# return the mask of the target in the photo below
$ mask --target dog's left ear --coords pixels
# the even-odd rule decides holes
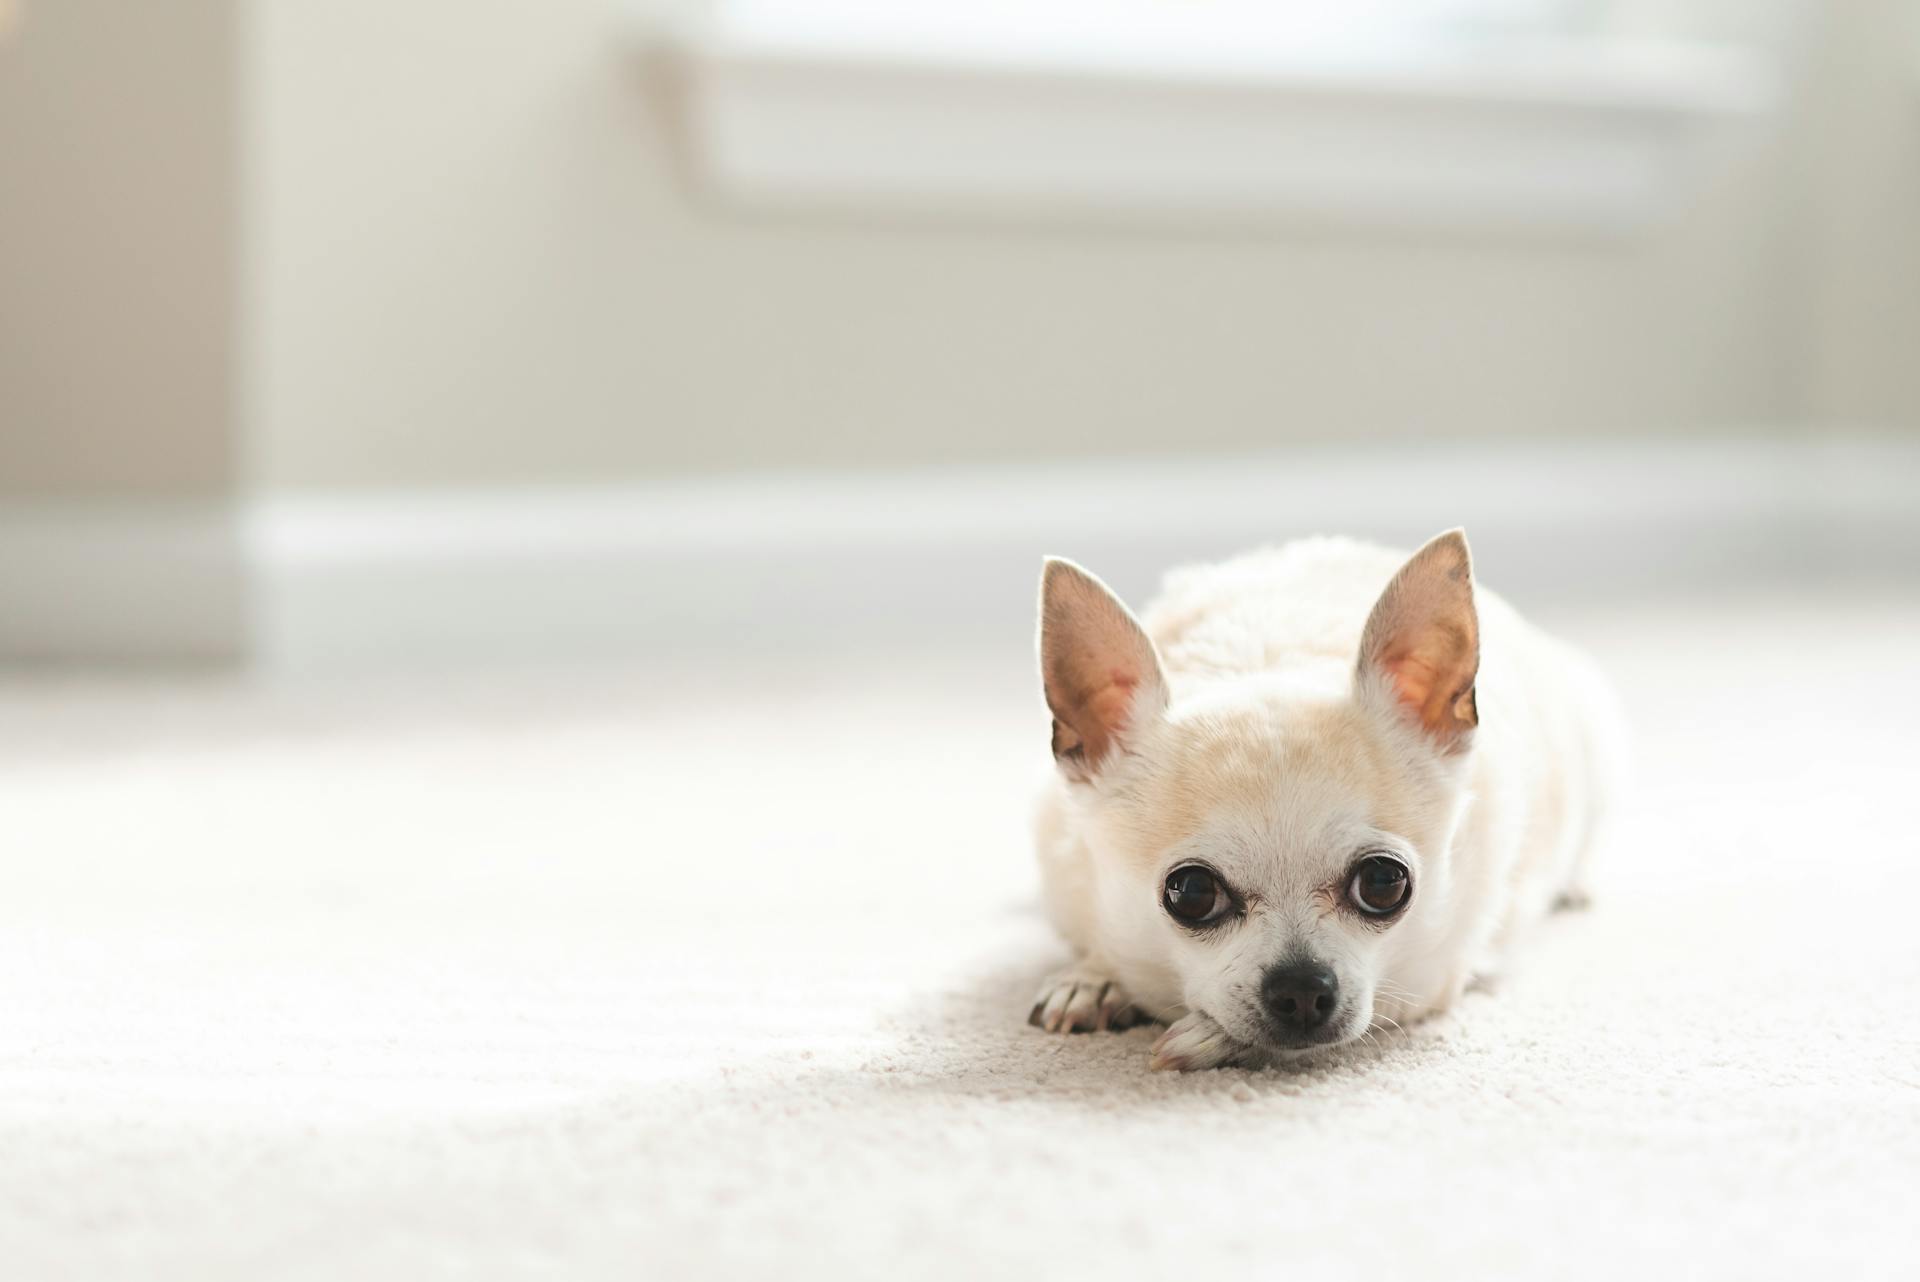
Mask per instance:
[[[1054,720],[1052,746],[1056,761],[1069,778],[1085,781],[1122,749],[1124,736],[1165,711],[1169,697],[1157,651],[1141,625],[1115,594],[1090,573],[1066,559],[1047,558],[1043,570],[1040,599],[1039,649],[1045,698]]]
[[[1437,536],[1418,551],[1394,576],[1373,608],[1363,635],[1356,678],[1360,691],[1385,690],[1405,716],[1410,715],[1444,752],[1464,750],[1478,721],[1475,691],[1479,654],[1479,629],[1474,601],[1470,552],[1463,530],[1455,529]]]

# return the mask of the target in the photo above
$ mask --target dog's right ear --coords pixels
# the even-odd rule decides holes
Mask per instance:
[[[1043,569],[1040,597],[1039,651],[1045,698],[1053,717],[1052,749],[1058,765],[1071,779],[1086,780],[1124,746],[1124,735],[1163,713],[1169,700],[1158,653],[1141,625],[1115,594],[1089,572],[1062,558],[1047,558]]]

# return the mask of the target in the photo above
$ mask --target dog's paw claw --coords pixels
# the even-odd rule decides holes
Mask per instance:
[[[1215,1068],[1243,1062],[1249,1049],[1233,1038],[1212,1018],[1199,1011],[1183,1017],[1170,1026],[1155,1042],[1151,1051],[1150,1068],[1163,1071],[1189,1071]]]
[[[1029,1015],[1028,1023],[1049,1032],[1121,1031],[1142,1019],[1119,984],[1096,972],[1075,968],[1051,978],[1043,988]]]

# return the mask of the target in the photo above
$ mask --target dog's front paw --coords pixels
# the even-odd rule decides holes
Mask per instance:
[[[1193,1012],[1176,1021],[1157,1039],[1152,1048],[1150,1066],[1154,1070],[1188,1071],[1214,1068],[1249,1062],[1253,1055],[1252,1049],[1232,1037],[1211,1017],[1201,1012]]]
[[[1093,967],[1076,965],[1052,977],[1043,985],[1030,1014],[1028,1023],[1049,1032],[1121,1031],[1143,1019],[1119,984]]]

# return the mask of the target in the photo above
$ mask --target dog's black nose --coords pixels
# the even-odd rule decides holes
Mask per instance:
[[[1261,994],[1265,1007],[1281,1029],[1303,1033],[1311,1032],[1326,1022],[1337,1006],[1337,979],[1326,966],[1308,962],[1287,964],[1270,969],[1262,979]]]

